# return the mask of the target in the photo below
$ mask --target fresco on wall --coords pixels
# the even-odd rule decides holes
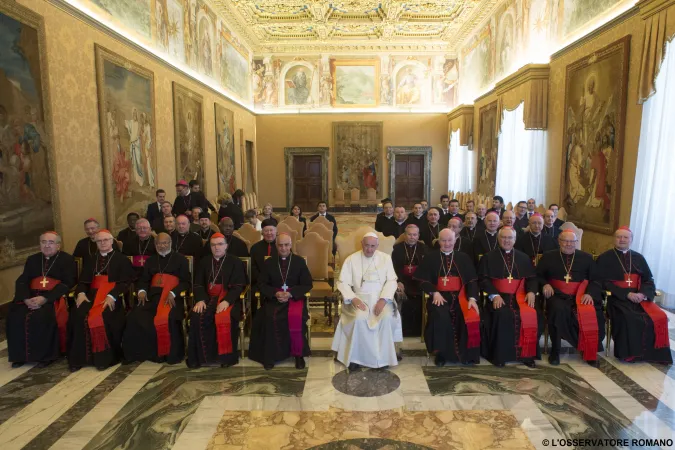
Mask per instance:
[[[155,145],[154,76],[152,72],[96,44],[97,85],[101,128],[104,173],[106,197],[107,227],[114,231],[126,226],[126,215],[133,211],[143,211],[146,206],[155,199],[157,158]]]
[[[401,67],[396,74],[395,87],[395,95],[396,105],[419,105],[423,103],[423,96],[425,87],[426,70],[424,66],[416,64],[408,64]]]
[[[461,50],[462,60],[460,66],[460,78],[461,90],[468,93],[472,99],[483,91],[492,82],[493,78],[492,67],[492,27],[488,25],[470,39],[468,44]]]
[[[176,173],[178,179],[190,180],[195,179],[200,182],[201,190],[205,189],[206,180],[205,173],[205,156],[203,136],[203,112],[202,96],[174,82],[173,87],[174,119],[174,137],[176,152]]]
[[[522,0],[522,16],[523,14],[522,28],[523,50],[527,49],[530,54],[539,57],[544,57],[548,56],[556,43],[558,39],[558,28],[559,2],[562,0]]]
[[[178,62],[183,63],[185,62],[185,37],[183,17],[184,12],[182,0],[166,0],[167,10],[167,24],[168,46],[167,52],[171,58]]]
[[[563,37],[565,38],[580,30],[586,25],[590,24],[593,20],[598,18],[625,0],[561,0],[563,3],[562,28]]]
[[[239,98],[249,98],[249,55],[247,50],[243,46],[232,34],[222,21],[219,21],[219,26],[218,59],[220,67],[220,80],[222,85],[229,90],[235,93]]]
[[[311,104],[312,100],[311,95],[313,75],[311,69],[303,65],[296,65],[288,70],[284,77],[284,100],[286,105],[302,105]]]
[[[215,124],[216,146],[217,169],[218,189],[218,196],[227,193],[232,193],[236,190],[235,167],[234,124],[234,115],[232,111],[223,107],[216,103],[215,106]]]
[[[451,110],[457,105],[458,99],[459,67],[459,60],[455,58],[453,59],[445,59],[444,62],[441,75],[437,77],[434,87],[434,98],[435,103],[443,103]]]
[[[518,49],[516,41],[516,12],[515,1],[509,1],[498,11],[496,21],[497,25],[496,30],[495,53],[495,79],[499,79],[513,71],[517,56]]]
[[[563,172],[561,192],[562,201],[568,213],[568,219],[583,228],[610,234],[618,227],[619,201],[627,89],[630,36],[626,37],[569,65],[566,74],[564,139],[563,144]]]
[[[50,161],[52,144],[46,121],[48,117],[44,104],[47,86],[40,55],[43,33],[41,20],[21,7],[0,5],[0,48],[6,49],[0,55],[0,268],[21,264],[28,255],[38,250],[38,238],[40,233],[55,228],[52,182],[53,172]]]
[[[497,101],[483,107],[479,110],[480,142],[478,143],[477,186],[477,192],[482,195],[495,196],[495,191],[498,149],[498,137],[496,128],[497,112]]]
[[[122,26],[126,29],[134,32],[149,40],[151,39],[151,0],[85,0],[95,6],[105,15],[114,22]]]
[[[383,122],[333,122],[333,145],[335,157],[333,168],[334,172],[335,188],[342,188],[346,193],[353,188],[359,188],[361,198],[366,198],[368,188],[372,188],[376,190],[378,198],[382,195],[382,179],[381,164],[383,152]]]
[[[378,105],[379,97],[379,60],[332,60],[331,64],[333,83],[333,106],[348,107],[373,107]]]

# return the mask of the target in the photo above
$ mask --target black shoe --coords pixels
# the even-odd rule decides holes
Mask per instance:
[[[201,365],[199,364],[190,364],[186,359],[186,366],[190,369],[197,369],[201,367]]]
[[[586,361],[588,365],[595,368],[599,368],[599,361],[597,360],[588,360],[590,361]]]
[[[446,361],[445,360],[441,355],[436,355],[435,360],[435,365],[438,367],[442,367],[444,366]]]
[[[550,365],[554,366],[558,366],[560,363],[560,359],[558,354],[551,354],[548,359]]]
[[[83,367],[79,366],[69,366],[69,369],[71,373],[73,373],[78,371]]]
[[[494,366],[497,367],[501,368],[505,367],[505,363],[501,362],[499,363],[494,363]]]
[[[18,362],[13,362],[11,366],[13,368],[17,368],[21,367],[26,363],[22,361],[16,361]]]
[[[462,365],[467,366],[472,366],[476,364],[476,362],[472,361],[462,361]]]
[[[235,363],[222,363],[221,366],[221,368],[227,368],[231,367],[235,365]]]
[[[272,364],[266,364],[263,366],[265,370],[270,370],[275,366]]]
[[[297,357],[296,355],[295,360],[295,368],[300,370],[305,369],[306,365],[305,361],[303,357]]]
[[[535,368],[536,366],[535,361],[533,360],[526,360],[522,362],[525,365],[529,368]]]
[[[402,354],[397,354],[397,361],[400,361],[398,362],[402,361],[403,357]]]
[[[36,366],[37,369],[40,369],[45,368],[52,364],[55,361],[51,360],[49,361],[45,361],[39,362]]]
[[[125,359],[127,358],[122,358],[124,359],[121,359],[120,364],[123,365],[129,365],[133,362],[132,361]]]
[[[354,363],[350,363],[348,367],[349,372],[359,371],[357,370],[359,370],[361,366],[358,364]]]

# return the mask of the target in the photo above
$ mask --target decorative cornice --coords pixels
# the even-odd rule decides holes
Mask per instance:
[[[448,121],[452,121],[463,116],[472,115],[474,114],[474,105],[465,105],[463,104],[458,106],[451,111],[447,115]]]
[[[651,16],[658,13],[663,10],[675,5],[675,0],[640,0],[636,5],[640,12],[642,19],[646,19]]]
[[[508,76],[496,84],[494,90],[495,94],[498,96],[532,80],[549,79],[550,68],[548,64],[528,64],[512,74]]]

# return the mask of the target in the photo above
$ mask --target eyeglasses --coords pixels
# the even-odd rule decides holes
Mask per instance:
[[[111,238],[103,238],[105,239],[100,239],[94,241],[97,243],[101,243],[110,241],[114,240]]]

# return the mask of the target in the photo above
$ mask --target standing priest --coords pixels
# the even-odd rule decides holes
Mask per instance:
[[[604,317],[602,309],[601,287],[597,277],[595,262],[590,254],[576,249],[577,238],[573,231],[565,230],[559,236],[560,250],[552,250],[543,255],[537,266],[537,273],[546,301],[546,309],[549,333],[551,337],[552,346],[549,362],[553,365],[558,365],[562,338],[580,351],[583,358],[590,366],[597,367],[597,352],[603,350],[602,340],[604,336]]]
[[[538,213],[533,213],[529,219],[529,231],[525,231],[518,237],[515,248],[524,253],[529,257],[535,266],[538,259],[537,255],[541,255],[548,251],[557,249],[557,247],[552,237],[542,233],[544,225],[544,218]]]
[[[347,257],[342,267],[337,286],[344,299],[344,305],[332,344],[332,350],[337,352],[337,359],[351,370],[356,370],[361,366],[376,368],[398,365],[394,341],[402,341],[402,336],[397,337],[394,332],[396,327],[395,320],[399,320],[396,306],[393,301],[397,286],[397,279],[391,257],[383,252],[377,251],[378,235],[369,231],[362,239],[362,250]]]
[[[402,332],[404,336],[420,336],[421,330],[422,306],[422,294],[418,281],[414,280],[413,276],[428,250],[425,244],[419,244],[419,228],[413,224],[408,224],[405,230],[405,240],[394,245],[391,258],[398,281],[398,291],[401,307]]]
[[[113,235],[107,230],[101,230],[96,235],[97,252],[93,257],[85,258],[76,292],[75,307],[70,310],[68,338],[68,361],[72,372],[79,370],[84,364],[91,364],[102,370],[118,362],[122,356],[121,342],[125,324],[124,306],[119,296],[127,291],[133,276],[133,268],[128,258],[113,248]]]
[[[151,256],[146,262],[143,273],[136,284],[138,302],[128,315],[123,342],[124,357],[127,362],[144,361],[166,362],[173,365],[184,360],[184,337],[182,323],[184,315],[183,298],[178,295],[190,286],[190,276],[187,258],[171,250],[172,244],[170,236],[165,233],[160,233],[155,240],[157,254]]]
[[[465,253],[454,251],[455,233],[449,229],[443,229],[440,234],[439,240],[440,250],[435,250],[427,254],[415,273],[415,278],[421,282],[421,287],[429,296],[427,307],[429,317],[425,334],[425,340],[428,352],[435,355],[435,364],[440,367],[447,362],[461,362],[465,365],[480,363],[480,320],[477,302],[478,291],[476,281],[477,277],[473,262]]]
[[[14,299],[9,308],[6,324],[8,355],[14,369],[28,362],[37,362],[37,368],[45,367],[58,358],[60,354],[66,352],[66,343],[68,314],[65,297],[75,282],[75,268],[73,256],[61,251],[61,238],[56,232],[52,231],[40,235],[40,252],[28,257],[22,273],[16,281]]]
[[[261,309],[253,321],[249,351],[249,358],[262,364],[266,370],[272,369],[275,363],[293,356],[295,360],[295,367],[300,370],[305,368],[304,356],[310,356],[307,323],[309,315],[306,305],[306,295],[313,287],[312,278],[304,258],[293,254],[291,250],[291,237],[285,233],[280,233],[276,241],[277,255],[265,259],[258,281],[258,286],[261,296]]]
[[[516,231],[509,227],[503,227],[498,234],[498,248],[484,255],[479,264],[480,289],[488,294],[488,301],[483,311],[484,328],[483,355],[497,367],[503,367],[507,361],[521,361],[530,368],[535,368],[534,358],[540,358],[539,337],[543,327],[543,316],[540,308],[535,304],[538,282],[531,260],[522,252],[514,248],[516,237]]]
[[[484,222],[484,226],[478,229],[473,240],[473,249],[476,262],[480,261],[483,255],[488,253],[498,247],[497,234],[500,224],[499,214],[493,210],[487,213]]]
[[[215,233],[210,237],[211,257],[203,257],[197,266],[194,282],[194,298],[195,304],[190,315],[190,324],[187,357],[187,367],[197,368],[205,364],[220,363],[222,367],[229,367],[238,363],[239,359],[238,342],[242,303],[240,296],[247,282],[244,263],[238,258],[228,253],[225,237],[220,233]]]
[[[667,315],[654,302],[655,286],[651,271],[645,259],[640,253],[630,250],[633,235],[629,227],[621,227],[614,233],[614,249],[609,250],[598,257],[597,262],[599,277],[602,281],[604,289],[610,292],[607,306],[611,324],[611,333],[614,340],[614,353],[616,357],[626,362],[646,361],[673,364],[669,343]]]

